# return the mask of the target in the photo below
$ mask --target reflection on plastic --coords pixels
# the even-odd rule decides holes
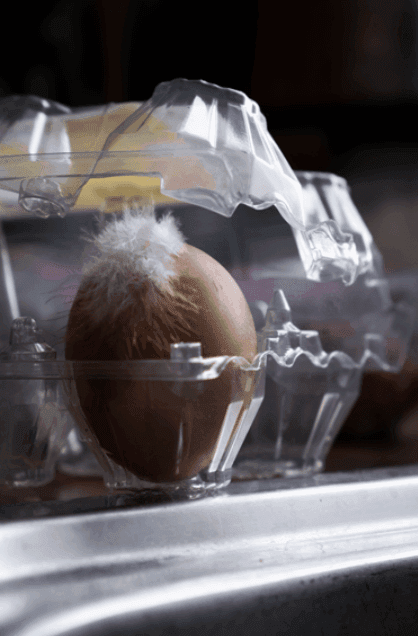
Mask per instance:
[[[102,106],[74,112],[46,100],[40,100],[36,108],[19,108],[11,119],[7,112],[7,100],[17,100],[14,96],[0,102],[0,118],[3,112],[5,133],[0,141],[0,201],[5,212],[11,208],[10,193],[19,193],[19,202],[26,213],[46,216],[53,214],[64,215],[75,205],[83,188],[91,179],[130,176],[160,178],[162,196],[208,209],[229,217],[240,203],[246,204],[260,211],[274,205],[294,230],[298,247],[307,276],[315,281],[340,279],[350,285],[362,271],[371,270],[370,237],[351,201],[344,181],[332,175],[295,174],[270,134],[258,105],[241,92],[200,81],[177,79],[157,86],[151,98],[143,104],[131,103]],[[119,203],[122,208],[125,202],[122,196]]]
[[[15,486],[38,486],[49,482],[54,478],[56,462],[65,430],[65,417],[59,404],[58,379],[18,379],[11,378],[0,382],[0,408],[2,416],[2,425],[0,431],[0,483]],[[32,365],[45,360],[55,360],[56,352],[41,340],[35,320],[23,317],[13,320],[9,346],[0,353],[0,362],[14,362],[23,365]]]
[[[353,284],[358,276],[367,272],[382,274],[381,258],[374,244],[372,236],[351,199],[349,189],[346,180],[330,173],[303,172],[299,170],[296,174],[303,188],[303,200],[306,229],[292,228],[307,278],[323,282],[340,278],[347,285]]]
[[[208,489],[222,487],[229,483],[233,462],[263,399],[264,391],[265,365],[255,362],[252,366],[242,358],[201,358],[200,343],[179,343],[172,345],[170,360],[153,360],[107,363],[73,362],[74,379],[66,383],[68,405],[84,436],[90,443],[105,473],[105,483],[112,488],[155,488],[192,496]],[[134,396],[135,410],[131,412],[129,395]]]
[[[381,295],[380,286],[375,284],[379,302],[375,304],[375,327],[382,327],[378,319],[386,315],[386,326],[397,338],[396,344],[383,332],[363,333],[361,356],[356,361],[342,350],[333,350],[329,354],[323,350],[319,333],[314,330],[300,330],[293,324],[291,310],[282,289],[276,291],[267,313],[266,323],[259,335],[258,350],[267,361],[267,375],[264,401],[239,455],[233,472],[237,479],[306,475],[322,470],[326,456],[336,436],[359,395],[361,378],[365,369],[375,368],[395,372],[403,363],[413,324],[411,308],[392,304],[389,298]],[[357,318],[361,317],[361,308],[366,312],[369,299],[366,287],[357,308]]]

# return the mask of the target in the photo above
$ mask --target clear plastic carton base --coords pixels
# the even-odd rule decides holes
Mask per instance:
[[[1,444],[2,459],[0,481],[13,486],[39,485],[53,480],[56,465],[68,461],[70,474],[101,474],[108,488],[158,489],[191,497],[226,486],[230,480],[305,475],[322,470],[327,453],[359,394],[362,375],[368,369],[395,371],[405,353],[402,335],[411,328],[411,308],[402,304],[366,302],[361,294],[362,307],[370,323],[373,306],[376,319],[387,325],[382,337],[365,332],[362,344],[351,348],[352,357],[340,350],[324,351],[318,330],[296,328],[284,292],[278,289],[274,295],[258,337],[259,354],[251,364],[242,359],[228,357],[202,358],[199,343],[180,343],[173,345],[170,360],[110,362],[72,362],[54,359],[53,349],[41,343],[34,320],[21,318],[14,322],[10,347],[0,355],[0,380],[3,421]],[[142,411],[130,412],[128,398],[132,391],[141,396]],[[72,455],[63,443],[72,436],[76,441],[76,453]],[[116,392],[118,410],[113,409],[107,397]],[[325,293],[318,302],[327,304]]]

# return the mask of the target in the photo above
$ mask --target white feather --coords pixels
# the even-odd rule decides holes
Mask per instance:
[[[130,303],[129,285],[141,285],[146,279],[161,288],[174,274],[172,257],[178,254],[185,240],[174,218],[169,213],[158,221],[153,214],[125,210],[122,219],[111,221],[97,236],[90,239],[99,254],[83,267],[83,282],[93,282],[97,293],[97,299],[102,298],[105,291],[109,303],[121,309]],[[94,314],[101,314],[103,309],[96,306]]]

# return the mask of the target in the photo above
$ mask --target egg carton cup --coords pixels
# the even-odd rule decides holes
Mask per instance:
[[[264,400],[234,465],[233,473],[234,479],[257,479],[261,478],[306,476],[323,470],[326,457],[334,440],[359,395],[364,372],[377,369],[388,372],[396,372],[405,359],[406,351],[404,346],[399,353],[399,342],[394,344],[396,337],[403,343],[410,333],[413,324],[411,311],[403,311],[405,307],[392,307],[391,331],[385,334],[368,333],[364,335],[361,359],[356,361],[345,352],[335,350],[328,353],[324,351],[318,331],[298,329],[292,322],[292,314],[283,290],[276,290],[268,311],[266,324],[258,336],[259,355],[266,367],[266,380]]]
[[[0,407],[2,419],[0,434],[0,484],[5,486],[30,487],[45,485],[55,479],[56,465],[64,441],[69,432],[68,414],[63,402],[61,391],[61,378],[57,377],[55,368],[53,373],[44,373],[43,365],[48,364],[43,362],[37,363],[31,362],[8,362],[0,364]]]
[[[56,352],[43,341],[35,320],[24,316],[13,321],[10,336],[9,345],[0,352],[0,410],[1,416],[0,439],[0,484],[7,486],[29,487],[42,485],[54,480],[57,459],[64,439],[69,432],[67,412],[63,406],[60,391],[60,381],[55,372],[51,373],[44,373],[43,364],[55,364]]]
[[[117,362],[71,362],[71,377],[67,376],[64,383],[67,407],[102,468],[105,484],[112,489],[147,489],[187,495],[191,497],[226,486],[230,482],[232,466],[264,397],[265,367],[258,357],[251,364],[242,358],[230,357],[202,358],[200,343],[179,343],[171,346],[171,358],[167,360],[152,360]],[[128,395],[132,392],[141,396],[141,409],[130,411]],[[106,399],[110,392],[117,397],[117,406]]]
[[[395,283],[385,276],[378,277],[367,275],[360,275],[353,285],[346,287],[335,281],[320,284],[300,279],[282,278],[276,281],[276,294],[284,293],[292,309],[292,315],[295,322],[304,331],[318,331],[322,346],[326,352],[341,351],[359,366],[369,371],[373,370],[394,373],[400,372],[410,349],[412,335],[416,324],[417,308],[416,303],[410,294],[399,295]]]
[[[0,405],[2,420],[0,435],[0,485],[14,487],[37,487],[51,482],[55,477],[56,469],[73,476],[102,476],[102,469],[87,445],[82,439],[75,423],[66,406],[63,391],[65,378],[71,376],[72,369],[64,362],[56,360],[56,351],[45,342],[35,320],[29,317],[20,317],[13,320],[8,344],[0,352]]]
[[[12,370],[9,363],[0,367],[0,406],[2,422],[0,434],[0,484],[8,486],[31,487],[45,485],[55,478],[56,463],[65,437],[68,432],[66,410],[62,405],[59,388],[60,380],[42,377],[34,378],[32,372],[33,362],[14,363]]]

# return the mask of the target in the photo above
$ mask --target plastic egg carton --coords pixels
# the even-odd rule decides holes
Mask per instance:
[[[102,474],[109,488],[158,488],[192,494],[223,486],[231,479],[312,473],[322,469],[327,452],[356,399],[364,370],[374,368],[397,372],[405,359],[414,319],[410,305],[392,300],[378,249],[352,201],[346,181],[334,175],[308,172],[294,173],[267,130],[266,122],[257,104],[239,92],[196,81],[176,80],[159,85],[149,101],[75,109],[34,97],[11,97],[0,100],[0,205],[4,218],[25,219],[95,213],[104,225],[109,214],[154,205],[158,214],[169,208],[187,228],[190,241],[222,262],[224,245],[227,256],[224,265],[239,282],[250,305],[259,334],[259,353],[251,363],[231,357],[201,358],[198,342],[173,344],[170,361],[74,362],[41,358],[47,351],[34,324],[21,318],[6,243],[2,234],[2,302],[12,327],[11,346],[16,348],[16,330],[28,330],[30,355],[20,359],[21,351],[5,349],[0,369],[2,408],[7,422],[0,447],[3,466],[0,481],[14,485],[35,485],[52,480],[56,466],[71,474]],[[122,387],[136,382],[157,414],[168,395],[175,427],[167,434],[161,412],[152,428],[152,439],[144,428],[139,439],[122,440],[116,418],[106,420],[106,432],[98,439],[80,402],[76,382],[93,385],[98,396],[114,381]],[[222,400],[215,400],[215,386],[222,387]],[[267,245],[277,240],[271,256],[267,257]],[[198,421],[205,433],[200,440]]]

